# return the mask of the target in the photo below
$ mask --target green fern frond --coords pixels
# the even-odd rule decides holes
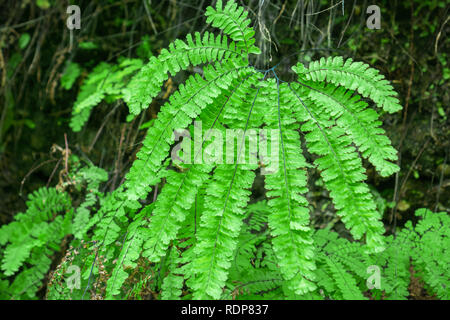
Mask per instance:
[[[148,234],[147,230],[143,228],[144,223],[149,211],[144,209],[138,214],[133,222],[129,226],[122,245],[122,249],[118,258],[117,257],[117,262],[108,281],[106,292],[106,297],[111,299],[114,295],[118,295],[123,284],[130,274],[124,269],[133,269],[136,265],[136,261],[139,257],[142,250],[142,245]]]
[[[72,87],[74,83],[81,73],[81,69],[78,63],[71,62],[67,64],[63,74],[62,73],[61,80],[61,86],[66,90],[70,90]]]
[[[441,299],[446,300],[450,299],[450,279],[448,275],[448,271],[450,264],[450,215],[446,212],[434,213],[426,209],[419,209],[414,213],[421,219],[413,229],[410,222],[407,223],[406,228],[401,231],[409,234],[412,230],[416,236],[411,245],[412,249],[412,262],[414,269],[416,269],[419,277],[424,281],[429,290]],[[408,251],[408,248],[403,249]]]
[[[272,211],[265,201],[261,201],[248,205],[244,221],[244,225],[239,236],[237,246],[227,282],[226,289],[222,297],[226,299],[232,298],[237,299],[265,299],[265,294],[279,292],[284,281],[280,273],[270,240],[268,225],[268,217]]]
[[[194,298],[199,299],[211,298],[218,299],[222,293],[222,288],[226,282],[228,270],[231,265],[232,256],[237,244],[237,240],[242,224],[243,209],[249,200],[250,194],[249,190],[256,175],[248,169],[254,169],[256,164],[239,165],[239,159],[247,159],[248,155],[243,153],[247,131],[249,127],[256,119],[252,120],[252,113],[260,88],[255,91],[251,104],[246,102],[245,96],[251,93],[246,90],[238,91],[238,96],[242,94],[241,99],[237,98],[228,108],[228,116],[226,121],[230,122],[244,118],[242,136],[238,137],[236,165],[222,164],[218,165],[211,180],[206,187],[205,209],[202,213],[200,226],[197,237],[197,244],[195,248],[196,258],[193,263],[193,270],[195,271]]]
[[[274,92],[269,110],[265,115],[264,120],[267,127],[276,129],[279,133],[279,157],[278,170],[274,173],[265,175],[265,187],[268,191],[267,196],[271,198],[267,203],[273,210],[269,217],[269,225],[271,229],[273,248],[278,260],[279,265],[284,278],[288,282],[292,290],[298,294],[302,294],[315,290],[313,271],[315,267],[314,263],[313,242],[311,234],[308,204],[304,196],[307,183],[306,169],[308,166],[301,152],[300,145],[300,138],[298,132],[299,125],[295,123],[288,100],[280,99],[286,95],[288,89],[286,86],[280,87],[279,82],[272,81],[271,88]]]
[[[27,212],[15,215],[15,221],[0,228],[0,245],[4,245],[8,243],[4,252],[1,268],[7,276],[14,274],[29,256],[33,248],[44,245],[54,236],[59,236],[59,232],[56,234],[48,234],[53,222],[55,224],[59,223],[56,214],[59,212],[70,209],[70,200],[66,193],[61,193],[55,189],[50,189],[42,188],[29,195],[28,206]]]
[[[163,190],[159,196],[149,226],[152,231],[150,237],[146,239],[143,255],[153,262],[159,262],[159,259],[165,254],[170,242],[176,238],[180,227],[193,204],[198,190],[195,186],[202,186],[209,178],[209,174],[213,166],[192,166],[184,173],[170,172],[166,179],[166,184]]]
[[[204,69],[204,79],[197,75],[189,77],[185,85],[180,86],[179,90],[172,95],[169,101],[162,107],[158,117],[154,124],[148,131],[137,157],[126,177],[125,183],[110,196],[105,199],[105,203],[97,218],[98,226],[96,233],[96,239],[102,242],[106,245],[113,242],[119,234],[120,229],[115,221],[126,215],[126,207],[134,210],[140,207],[138,200],[146,197],[152,186],[158,183],[161,177],[162,162],[167,156],[170,146],[174,141],[174,131],[184,128],[207,107],[216,103],[215,98],[230,86],[234,79],[245,76],[251,73],[253,68],[237,65],[233,62],[221,65],[209,66]]]
[[[164,278],[163,283],[161,287],[162,291],[161,299],[166,300],[179,300],[182,293],[182,289],[184,282],[184,276],[177,273],[182,272],[178,266],[180,264],[181,256],[181,252],[176,249],[176,247],[172,247],[168,254],[169,255],[167,265],[168,263],[169,274]]]
[[[215,171],[212,179],[208,186],[206,198],[205,197],[206,208],[202,215],[200,226],[197,237],[198,242],[195,248],[196,258],[193,265],[195,272],[196,279],[194,288],[194,298],[199,299],[212,298],[217,299],[221,296],[223,287],[227,278],[227,271],[230,267],[233,253],[236,246],[236,239],[239,234],[242,223],[242,218],[243,208],[249,200],[250,192],[246,189],[250,188],[254,178],[254,173],[250,171],[239,169],[237,165],[220,165]],[[218,207],[220,211],[217,212]]]
[[[100,184],[108,179],[108,175],[107,172],[100,168],[93,166],[83,167],[77,172],[76,177],[80,177],[81,181],[86,181],[86,196],[84,200],[76,210],[73,222],[73,232],[76,238],[82,239],[86,233],[89,228],[89,222],[91,217],[89,208],[93,206],[97,203],[97,197],[99,198],[102,196],[98,189]]]
[[[361,97],[352,95],[352,92],[342,87],[337,87],[332,84],[326,85],[310,81],[303,83],[299,83],[309,89],[309,98],[315,103],[310,105],[316,113],[320,110],[314,110],[315,107],[323,108],[332,116],[336,119],[336,124],[346,132],[351,138],[364,158],[368,159],[369,161],[379,172],[384,177],[389,176],[399,170],[398,166],[390,161],[397,161],[397,152],[391,145],[389,138],[385,135],[385,131],[380,127],[381,123],[378,119],[378,115],[374,109],[367,108],[368,104],[358,98]]]
[[[350,137],[346,135],[344,130],[334,124],[324,112],[313,114],[312,102],[303,100],[300,96],[305,95],[302,87],[297,84],[288,85],[293,97],[301,104],[295,108],[301,108],[296,114],[298,121],[306,121],[301,127],[302,132],[306,132],[306,144],[309,151],[320,156],[314,161],[320,171],[326,187],[329,191],[338,214],[346,225],[351,231],[355,239],[361,239],[365,233],[368,249],[381,252],[384,248],[382,236],[384,232],[383,224],[379,221],[380,217],[367,184],[363,182],[365,178],[364,170],[361,159],[353,146]],[[317,106],[314,110],[320,110]]]
[[[233,1],[228,1],[226,5],[223,8],[222,0],[216,2],[216,8],[208,7],[205,14],[207,17],[207,23],[211,23],[215,27],[221,29],[223,33],[229,35],[232,40],[236,41],[241,48],[245,50],[247,54],[251,53],[260,54],[260,49],[254,46],[255,41],[254,36],[255,33],[253,29],[248,26],[252,22],[247,17],[249,13],[242,8],[244,7],[240,7]]]
[[[195,66],[204,63],[210,63],[225,60],[233,59],[239,56],[239,52],[236,47],[235,43],[231,42],[228,45],[228,40],[226,36],[214,36],[214,34],[206,32],[203,36],[197,32],[193,37],[189,34],[186,39],[186,42],[178,39],[168,47],[170,49],[163,49],[161,53],[158,57],[151,57],[149,62],[141,70],[131,81],[124,91],[124,99],[128,104],[131,114],[139,114],[142,110],[146,109],[152,100],[159,92],[164,81],[168,79],[169,72],[173,76],[181,70],[186,70],[190,65]]]
[[[114,96],[121,97],[124,84],[126,78],[142,67],[142,61],[138,59],[124,59],[116,65],[113,65],[103,62],[96,66],[84,82],[73,108],[70,126],[74,132],[80,131],[89,118],[93,107],[97,105],[108,96]]]
[[[202,165],[187,165],[182,173],[170,172],[166,179],[166,185],[159,197],[149,227],[155,232],[153,236],[146,241],[144,255],[150,260],[154,262],[158,262],[160,257],[163,255],[169,244],[177,236],[177,232],[184,219],[186,212],[189,212],[194,202],[199,187],[203,185],[210,177],[209,173],[213,170],[213,165],[206,164]],[[251,74],[247,74],[243,79],[235,79],[230,89],[225,91],[223,95],[224,99],[218,99],[218,105],[214,104],[207,107],[200,117],[201,122],[205,128],[212,129],[217,125],[218,120],[222,115],[228,104],[232,102],[236,91],[251,84]],[[198,158],[202,159],[202,154],[195,150],[191,160],[193,164],[198,162]],[[210,138],[206,132],[201,144],[204,147],[206,140]]]
[[[357,285],[354,277],[348,273],[341,263],[330,258],[325,256],[324,259],[327,266],[329,270],[332,274],[338,288],[339,288],[338,295],[342,295],[342,298],[346,300],[367,300],[362,294]]]
[[[146,195],[149,191],[149,186],[156,183],[156,173],[160,170],[162,161],[167,155],[171,144],[174,140],[173,131],[186,128],[190,123],[194,119],[209,105],[215,102],[215,98],[224,91],[228,89],[234,79],[238,77],[244,77],[254,69],[247,66],[237,65],[232,62],[230,63],[218,64],[214,66],[209,66],[204,69],[204,79],[197,75],[189,77],[185,85],[181,85],[179,89],[170,98],[169,102],[162,107],[157,119],[154,124],[148,131],[142,147],[138,153],[137,158],[127,175],[127,179],[125,183],[127,190],[127,195],[129,199],[139,199]]]
[[[387,112],[394,113],[402,109],[398,99],[395,96],[397,95],[393,88],[385,78],[377,69],[371,68],[368,65],[361,62],[355,62],[350,58],[344,62],[343,57],[329,57],[326,59],[322,57],[319,61],[312,61],[307,69],[301,62],[292,69],[299,75],[300,79],[304,79],[319,82],[328,81],[338,86],[342,86],[351,90],[357,90],[363,96],[371,99],[381,108]]]
[[[0,247],[7,246],[1,250],[1,271],[6,276],[11,276],[17,273],[8,291],[14,298],[19,298],[24,295],[27,299],[34,298],[36,292],[49,269],[52,261],[49,256],[59,249],[62,238],[72,232],[72,214],[71,201],[67,194],[60,192],[53,188],[41,188],[30,195],[27,202],[28,208],[26,212],[17,214],[13,222],[0,228]]]

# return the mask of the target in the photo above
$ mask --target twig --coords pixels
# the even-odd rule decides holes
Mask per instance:
[[[35,171],[44,165],[49,163],[57,161],[59,159],[51,159],[47,160],[38,165],[29,171],[22,180],[21,182],[21,186],[19,192],[19,196],[23,196],[22,195],[23,186],[27,178]]]

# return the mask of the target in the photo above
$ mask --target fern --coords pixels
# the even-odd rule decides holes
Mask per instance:
[[[84,201],[80,204],[76,210],[73,222],[73,233],[76,238],[81,239],[85,236],[88,229],[88,224],[91,218],[89,209],[97,203],[97,199],[103,197],[103,195],[99,190],[100,184],[108,179],[108,174],[102,169],[92,165],[88,166],[85,166],[78,170],[78,168],[75,169],[76,172],[73,178],[77,186],[81,186],[84,182],[86,184],[85,191],[86,195]]]
[[[81,73],[81,70],[79,64],[71,62],[69,63],[68,63],[62,76],[61,77],[61,86],[66,90],[70,90],[72,87],[74,83]]]
[[[251,204],[247,207],[246,215],[244,219],[245,223],[238,238],[238,244],[234,256],[230,270],[230,275],[223,298],[246,299],[256,298],[261,299],[264,294],[278,292],[278,295],[282,296],[281,288],[283,283],[283,279],[276,262],[276,258],[268,237],[269,233],[268,224],[268,217],[271,211],[270,207],[264,201]]]
[[[248,227],[244,228],[241,235],[234,266],[230,269],[230,278],[224,298],[249,299],[274,299],[269,293],[274,293],[275,297],[313,299],[344,299],[348,300],[363,299],[406,299],[409,295],[408,289],[411,275],[410,268],[414,268],[420,278],[424,283],[428,293],[442,299],[447,299],[450,292],[448,288],[448,226],[450,222],[446,212],[434,213],[426,209],[420,209],[415,212],[420,221],[414,227],[410,222],[395,238],[391,236],[386,238],[386,249],[380,253],[368,253],[360,242],[350,241],[327,229],[316,230],[313,234],[316,269],[314,270],[317,288],[308,294],[300,295],[293,295],[289,291],[289,282],[283,281],[276,266],[269,261],[274,257],[270,244],[271,239],[265,236],[266,226],[253,228],[252,218],[247,218]],[[367,285],[369,267],[377,266],[380,271],[380,287],[371,289]],[[262,202],[248,207],[247,217],[251,217],[254,206],[259,207],[266,220],[271,208]]]
[[[300,295],[315,289],[313,270],[315,269],[313,251],[313,242],[311,236],[311,230],[309,226],[309,212],[304,194],[307,190],[306,186],[307,182],[306,170],[308,166],[299,148],[300,140],[298,132],[299,125],[295,121],[292,110],[289,106],[289,102],[281,99],[287,92],[285,87],[281,88],[277,78],[275,94],[271,103],[274,107],[266,114],[265,123],[269,128],[277,128],[279,132],[279,168],[276,173],[265,176],[265,184],[268,191],[267,196],[273,198],[268,202],[274,212],[269,216],[269,223],[274,237],[273,245],[284,279],[288,280],[292,285],[291,289]]]
[[[206,10],[206,22],[220,31],[220,36],[210,32],[188,34],[184,40],[178,39],[149,60],[119,58],[116,64],[102,62],[84,79],[72,112],[70,127],[79,132],[86,123],[94,107],[103,102],[124,101],[133,117],[143,112],[160,93],[165,81],[182,71],[186,76],[161,107],[156,119],[145,125],[147,133],[122,185],[112,192],[101,192],[101,186],[108,178],[107,172],[90,164],[84,165],[75,157],[70,158],[70,173],[54,188],[43,188],[30,195],[27,212],[17,214],[13,222],[0,228],[0,298],[36,299],[48,276],[46,299],[123,299],[151,297],[161,299],[408,299],[412,273],[421,280],[427,293],[441,299],[450,299],[449,266],[449,217],[447,213],[434,213],[422,208],[416,211],[417,223],[409,222],[393,236],[384,236],[382,215],[367,183],[363,158],[384,178],[398,172],[397,154],[381,125],[380,115],[385,112],[394,113],[401,109],[394,89],[379,71],[366,64],[341,57],[322,58],[307,65],[299,63],[292,67],[293,82],[281,80],[276,67],[261,71],[250,63],[258,53],[248,13],[234,1],[219,2]],[[308,173],[317,170],[331,198],[338,217],[350,233],[345,239],[328,227],[317,230],[311,220],[308,199]],[[81,73],[79,65],[70,63],[61,81],[64,88],[70,89]],[[69,288],[67,272],[72,267],[80,267],[80,288]],[[379,287],[368,288],[369,267],[378,267],[381,283]],[[265,193],[258,198],[252,195],[255,179],[264,180]],[[55,270],[49,268],[67,240],[68,248]],[[176,145],[176,132],[183,131],[183,140]],[[173,157],[177,146],[183,148]],[[155,201],[148,199],[151,191]]]
[[[383,226],[365,179],[364,170],[358,151],[372,162],[384,177],[397,171],[395,151],[379,125],[378,114],[357,96],[353,94],[355,89],[391,113],[400,109],[391,86],[376,70],[350,60],[344,64],[342,58],[325,59],[312,63],[308,69],[300,64],[293,68],[300,78],[295,83],[286,83],[278,78],[274,68],[261,73],[249,64],[249,54],[260,53],[254,45],[254,35],[246,12],[230,0],[224,7],[219,0],[216,7],[207,9],[207,21],[222,30],[224,36],[215,36],[211,33],[188,35],[185,41],[177,40],[157,57],[152,57],[122,91],[131,113],[137,114],[147,107],[168,77],[191,66],[212,63],[203,67],[203,77],[196,74],[189,76],[162,108],[146,137],[122,187],[108,197],[98,216],[95,239],[106,246],[116,240],[126,224],[128,211],[136,212],[141,206],[137,201],[146,197],[152,186],[158,184],[163,176],[167,181],[153,209],[142,208],[150,222],[141,221],[140,231],[129,228],[137,222],[136,217],[128,229],[127,238],[118,257],[121,262],[113,270],[114,277],[107,283],[110,295],[118,295],[120,286],[127,277],[123,265],[132,263],[139,252],[153,263],[159,263],[169,247],[173,249],[179,231],[193,205],[200,186],[205,188],[205,206],[200,216],[192,260],[182,268],[192,269],[190,281],[194,298],[219,298],[226,283],[242,225],[244,208],[247,204],[257,165],[251,163],[249,155],[245,151],[249,129],[260,127],[277,130],[279,150],[277,166],[279,170],[264,177],[272,212],[268,218],[273,248],[282,276],[294,294],[303,295],[316,289],[314,248],[307,201],[304,195],[307,190],[307,168],[312,166],[303,158],[298,130],[305,133],[308,151],[319,156],[314,163],[320,171],[340,216],[357,240],[365,236],[367,250],[378,252],[383,249]],[[248,160],[229,164],[197,164],[198,153],[193,155],[193,164],[186,165],[183,172],[165,171],[165,160],[174,141],[173,131],[187,127],[196,119],[201,119],[210,127],[226,133],[224,128],[240,128],[242,133],[238,138],[235,160]],[[173,281],[179,286],[179,278],[172,277],[164,283],[167,289]],[[147,239],[141,242],[143,230],[149,230]],[[211,142],[203,138],[202,148]]]
[[[52,260],[49,258],[54,252],[59,250],[59,246],[63,237],[71,233],[71,221],[73,213],[70,199],[66,193],[62,193],[53,188],[51,189],[41,188],[30,195],[27,203],[28,207],[27,212],[16,214],[13,222],[0,228],[0,246],[3,247],[1,251],[1,270],[3,275],[7,277],[16,275],[10,284],[8,290],[10,297],[16,299],[23,298],[27,299],[36,298],[35,294],[49,269]]]
[[[322,58],[318,61],[313,61],[307,69],[302,64],[298,64],[295,71],[303,78],[317,82],[328,81],[338,86],[342,86],[350,90],[356,90],[366,97],[370,98],[380,107],[384,110],[391,113],[399,111],[401,108],[399,101],[396,97],[396,93],[393,88],[385,78],[376,70],[361,62],[355,62],[350,58],[344,62],[342,57],[330,57],[326,59]]]
[[[362,63],[340,57],[323,58],[306,66],[300,63],[292,68],[296,79],[290,83],[280,79],[276,67],[260,71],[250,63],[254,54],[259,54],[248,13],[234,1],[219,2],[206,10],[207,23],[221,31],[220,36],[210,32],[188,34],[184,40],[178,39],[145,63],[138,59],[119,59],[117,64],[100,63],[85,79],[73,109],[71,126],[74,131],[81,130],[94,107],[102,101],[124,100],[132,116],[139,115],[158,96],[165,81],[183,71],[188,75],[159,110],[157,117],[148,128],[145,139],[123,183],[116,191],[103,195],[99,190],[99,184],[107,179],[106,173],[92,168],[78,173],[86,179],[88,193],[76,212],[73,228],[75,241],[88,240],[93,241],[95,250],[83,251],[83,283],[85,292],[113,299],[127,297],[138,292],[144,284],[159,292],[162,299],[272,298],[278,295],[288,298],[319,298],[364,299],[365,267],[376,255],[390,273],[390,245],[400,248],[396,242],[383,236],[384,230],[380,214],[367,184],[362,159],[367,159],[384,178],[398,171],[396,152],[381,126],[380,114],[361,97],[369,99],[384,111],[391,113],[401,110],[394,88],[378,71]],[[317,168],[333,201],[336,212],[356,241],[348,242],[328,230],[316,232],[311,224],[307,198],[309,168]],[[176,141],[175,132],[184,129],[194,136],[194,149],[190,147],[191,137],[183,138],[182,162],[168,156]],[[249,205],[253,183],[258,174],[263,174],[267,201]],[[386,293],[404,296],[404,276],[387,283]],[[143,268],[152,273],[150,278],[141,279],[130,288],[137,270]],[[71,66],[63,84],[69,89],[78,72]],[[442,294],[434,276],[425,273],[424,278],[431,288]],[[237,131],[230,143],[222,147],[220,138],[228,137],[230,128]],[[8,257],[7,270],[11,273],[19,263]],[[158,198],[152,204],[145,200],[153,189]],[[407,255],[396,259],[405,271]],[[221,147],[234,148],[231,153],[220,153]],[[113,262],[101,269],[101,258]],[[415,257],[416,264],[425,270],[423,261]],[[442,271],[442,265],[436,265],[433,270]],[[98,286],[99,282],[106,286],[103,292]],[[98,212],[96,208],[97,198],[101,199]],[[303,135],[306,148],[302,150]]]
[[[450,264],[450,257],[449,253],[450,247],[450,235],[449,231],[450,217],[446,212],[434,213],[426,209],[420,209],[416,211],[416,216],[421,218],[418,224],[413,228],[411,222],[408,222],[406,227],[401,233],[413,233],[414,235],[411,242],[403,243],[403,250],[412,250],[411,258],[414,268],[418,270],[418,275],[425,283],[430,292],[434,293],[439,298],[445,300],[450,299],[450,281],[448,275],[448,268]]]
[[[124,94],[124,81],[136,71],[142,67],[142,60],[138,59],[119,59],[118,65],[113,65],[103,62],[96,66],[84,81],[77,99],[73,108],[70,126],[74,132],[80,131],[89,118],[92,108],[98,104],[103,100],[107,98],[115,100],[121,98]],[[68,69],[67,77],[62,79],[62,82],[65,87],[70,87],[77,70],[71,64]]]
[[[91,220],[90,211],[94,211],[98,198],[102,198],[103,194],[99,190],[100,184],[108,178],[105,171],[91,164],[85,165],[75,156],[70,156],[68,163],[70,170],[67,181],[61,181],[56,188],[41,188],[29,195],[26,212],[16,214],[13,222],[0,227],[0,256],[1,268],[0,279],[6,278],[3,283],[7,284],[8,299],[36,299],[38,290],[43,287],[44,277],[49,274],[52,262],[57,253],[64,249],[62,245],[73,236],[80,239],[88,238],[86,224]],[[68,191],[69,187],[73,187],[77,192],[87,194],[83,199],[75,200],[81,203],[75,208]]]

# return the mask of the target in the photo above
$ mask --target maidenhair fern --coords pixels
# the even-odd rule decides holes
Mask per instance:
[[[70,126],[74,131],[80,131],[89,118],[92,108],[98,104],[104,99],[116,100],[122,97],[126,79],[142,67],[142,60],[138,59],[126,59],[120,58],[118,64],[114,65],[103,62],[96,66],[84,81],[79,94],[72,111],[72,116]],[[73,67],[68,69],[68,76],[62,79],[63,86],[68,86],[72,79],[70,76],[76,71],[72,71]]]
[[[0,297],[4,299],[28,299],[35,298],[36,291],[40,288],[45,276],[49,269],[52,262],[50,256],[57,251],[64,236],[71,233],[73,211],[70,199],[66,193],[62,193],[53,188],[49,189],[41,188],[29,196],[27,212],[16,214],[13,222],[0,228],[0,244],[1,270],[4,277],[15,275],[14,280],[10,283],[4,278],[5,290],[0,290]]]
[[[41,188],[29,195],[26,212],[15,214],[13,222],[2,226],[0,230],[0,299],[36,299],[38,291],[44,287],[53,259],[61,251],[65,250],[64,244],[71,235],[81,239],[86,237],[85,225],[90,219],[90,210],[97,204],[97,197],[103,197],[98,189],[101,182],[106,181],[107,175],[105,171],[92,165],[82,165],[77,157],[72,155],[69,162],[71,166],[67,182],[61,184],[56,188]],[[84,188],[85,199],[80,201],[80,205],[75,209],[67,191],[62,190],[72,185],[79,191]]]
[[[288,289],[289,285],[284,282],[280,274],[267,233],[266,221],[271,209],[263,202],[249,205],[246,215],[247,223],[239,238],[239,243],[233,260],[227,285],[221,298],[228,299],[278,299],[282,298],[335,299],[406,299],[410,296],[408,289],[411,283],[411,268],[416,271],[415,276],[421,280],[429,295],[446,301],[450,296],[450,283],[448,275],[450,239],[449,229],[450,217],[446,212],[434,213],[426,209],[416,210],[416,216],[420,219],[414,227],[410,221],[396,236],[386,237],[386,249],[380,253],[368,253],[360,242],[351,241],[339,237],[338,233],[323,229],[314,231],[313,236],[316,267],[314,271],[317,289],[308,295],[296,296]],[[379,282],[374,284],[369,280],[373,270],[378,271]]]
[[[202,73],[192,73],[163,106],[148,132],[123,185],[106,198],[101,208],[88,226],[94,229],[94,239],[99,245],[99,250],[117,261],[107,285],[106,294],[109,298],[122,296],[121,288],[141,257],[154,264],[170,263],[168,278],[163,282],[164,298],[179,296],[184,282],[192,291],[192,297],[197,299],[220,298],[226,288],[235,257],[256,171],[265,170],[264,178],[270,210],[267,217],[272,247],[271,256],[279,274],[276,278],[283,281],[286,292],[299,296],[315,292],[320,284],[316,269],[321,258],[316,253],[307,200],[307,168],[314,166],[320,171],[338,214],[356,240],[363,240],[366,252],[378,253],[385,248],[381,218],[365,180],[366,176],[361,158],[366,158],[382,176],[388,176],[399,170],[394,162],[397,156],[379,121],[379,113],[370,107],[357,93],[373,101],[380,109],[392,113],[401,109],[392,86],[379,72],[365,64],[340,57],[323,58],[306,66],[300,63],[292,68],[297,78],[287,83],[279,78],[275,68],[259,70],[250,64],[251,55],[261,53],[255,45],[254,33],[246,12],[233,1],[218,1],[215,8],[209,7],[206,12],[207,22],[221,30],[222,36],[209,33],[188,35],[184,41],[178,39],[143,66],[125,87],[117,89],[135,116],[147,107],[160,91],[165,80],[183,70],[191,71],[193,66],[202,66]],[[74,114],[84,119],[90,108],[108,94],[110,86],[99,83],[116,83],[106,76],[112,66],[102,65],[86,82],[74,109]],[[175,132],[186,128],[195,135],[200,135],[199,142],[191,153],[190,147],[183,149],[184,162],[169,158],[171,147],[175,142]],[[218,149],[219,136],[226,137],[230,129],[237,130],[237,146],[226,158]],[[143,208],[140,202],[164,178],[165,182],[156,202]],[[186,228],[192,224],[192,210],[195,218],[194,234],[186,234]],[[315,156],[314,162],[309,164],[304,156],[305,151]],[[336,273],[345,266],[334,268],[326,258],[323,262]],[[124,234],[121,247],[110,247]],[[189,248],[181,246],[180,240],[189,238]],[[306,138],[306,151],[301,148],[301,134]],[[259,144],[253,133],[262,129],[266,136],[259,134]],[[200,196],[204,205],[200,211],[196,205]],[[343,299],[353,295],[354,290],[342,294]],[[252,152],[248,152],[255,144],[259,146]],[[183,169],[174,171],[172,164]]]
[[[0,227],[0,299],[35,299],[40,297],[46,284],[46,299],[277,299],[408,299],[412,274],[420,280],[429,295],[442,299],[450,299],[449,264],[450,219],[448,214],[421,209],[416,211],[417,223],[408,222],[395,236],[385,236],[380,212],[367,184],[363,158],[386,178],[398,171],[397,154],[381,125],[379,107],[383,112],[394,113],[401,109],[393,87],[377,70],[363,63],[340,57],[321,58],[306,65],[299,63],[292,67],[292,81],[281,80],[275,67],[261,71],[250,63],[258,53],[248,13],[233,0],[224,4],[219,0],[206,11],[207,23],[220,30],[219,36],[210,32],[189,34],[185,40],[178,39],[149,60],[119,58],[117,64],[101,63],[84,79],[73,109],[70,125],[74,131],[81,131],[96,104],[124,100],[133,117],[143,112],[160,93],[165,81],[182,71],[187,77],[169,97],[155,118],[145,125],[147,134],[123,183],[113,192],[101,192],[101,184],[109,179],[107,172],[90,164],[84,165],[73,155],[69,160],[70,172],[65,174],[56,188],[42,188],[30,195],[26,212],[17,214],[11,223]],[[349,231],[349,238],[342,238],[328,226],[316,231],[310,217],[308,171],[312,168],[317,169],[334,205],[338,217]],[[73,63],[68,65],[62,80],[63,88],[70,89],[81,73],[79,65]],[[252,190],[263,178],[265,193],[256,198]],[[57,268],[50,270],[56,260]]]
[[[74,106],[70,125],[75,132],[81,130],[94,107],[103,100],[123,99],[133,116],[143,112],[160,92],[164,82],[183,70],[190,76],[170,96],[151,124],[123,184],[113,192],[104,194],[98,188],[107,178],[106,172],[93,166],[77,168],[71,178],[85,194],[74,209],[67,194],[51,189],[43,189],[31,198],[27,213],[16,215],[16,221],[0,228],[1,264],[0,288],[14,288],[13,295],[34,297],[50,263],[49,257],[64,236],[74,237],[66,255],[50,277],[46,298],[113,299],[140,297],[145,293],[161,299],[230,299],[277,298],[330,299],[406,298],[411,265],[431,292],[441,298],[448,298],[448,216],[442,213],[417,212],[422,219],[415,227],[410,224],[394,238],[385,236],[381,216],[367,183],[362,159],[366,159],[384,178],[398,171],[396,152],[381,126],[380,113],[369,105],[369,100],[385,112],[394,113],[401,109],[393,87],[378,71],[362,63],[340,57],[322,58],[306,66],[300,63],[292,67],[293,82],[280,79],[276,67],[261,71],[251,64],[252,55],[261,53],[255,45],[254,32],[247,12],[233,1],[224,4],[219,0],[214,8],[210,7],[206,10],[207,22],[221,31],[220,36],[209,32],[187,35],[185,40],[178,39],[144,64],[140,59],[119,59],[118,64],[101,63],[86,77]],[[307,197],[309,167],[318,169],[338,215],[355,241],[347,241],[328,229],[316,230],[311,222]],[[367,289],[368,266],[378,266],[382,271],[382,288]],[[252,187],[258,174],[264,178],[265,200],[250,204]],[[67,288],[65,273],[74,266],[81,270],[80,288]],[[72,68],[76,75],[66,77],[64,84],[68,89],[77,77],[78,68]],[[156,201],[150,203],[146,199],[152,190]],[[33,283],[33,289],[24,288],[24,282]]]

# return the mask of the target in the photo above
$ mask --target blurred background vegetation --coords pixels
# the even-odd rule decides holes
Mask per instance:
[[[138,151],[147,123],[156,116],[163,101],[180,83],[178,77],[172,78],[165,84],[163,92],[141,116],[127,120],[128,108],[119,100],[109,104],[107,98],[94,110],[87,124],[80,132],[74,133],[69,126],[72,108],[82,84],[94,67],[103,62],[115,64],[124,58],[139,58],[145,60],[154,55],[176,38],[184,38],[187,33],[208,30],[204,15],[205,8],[216,2],[203,0],[107,0],[73,1],[51,0],[3,0],[0,7],[0,225],[10,222],[15,213],[25,210],[26,195],[39,187],[58,185],[66,151],[108,170],[109,178],[102,191],[113,190],[119,185]],[[263,69],[279,63],[277,74],[287,81],[292,75],[289,68],[298,61],[307,62],[323,56],[340,55],[368,63],[377,68],[392,82],[404,107],[403,111],[393,115],[383,115],[384,127],[399,153],[401,170],[397,175],[383,180],[371,167],[368,171],[369,180],[389,233],[412,217],[415,209],[425,207],[438,211],[450,211],[450,167],[449,162],[450,140],[449,81],[450,76],[449,3],[444,0],[384,1],[253,0],[240,2],[250,13],[262,54],[255,57],[253,63]],[[331,201],[324,190],[312,187],[309,195],[315,223],[319,227],[333,223],[343,232],[343,228],[335,218]],[[70,31],[66,26],[67,6],[76,3],[81,9],[81,29]],[[373,3],[381,7],[381,29],[373,30],[366,27],[367,7]],[[254,188],[254,199],[260,198],[264,191],[261,178]],[[312,171],[311,185],[321,186],[318,175]]]

